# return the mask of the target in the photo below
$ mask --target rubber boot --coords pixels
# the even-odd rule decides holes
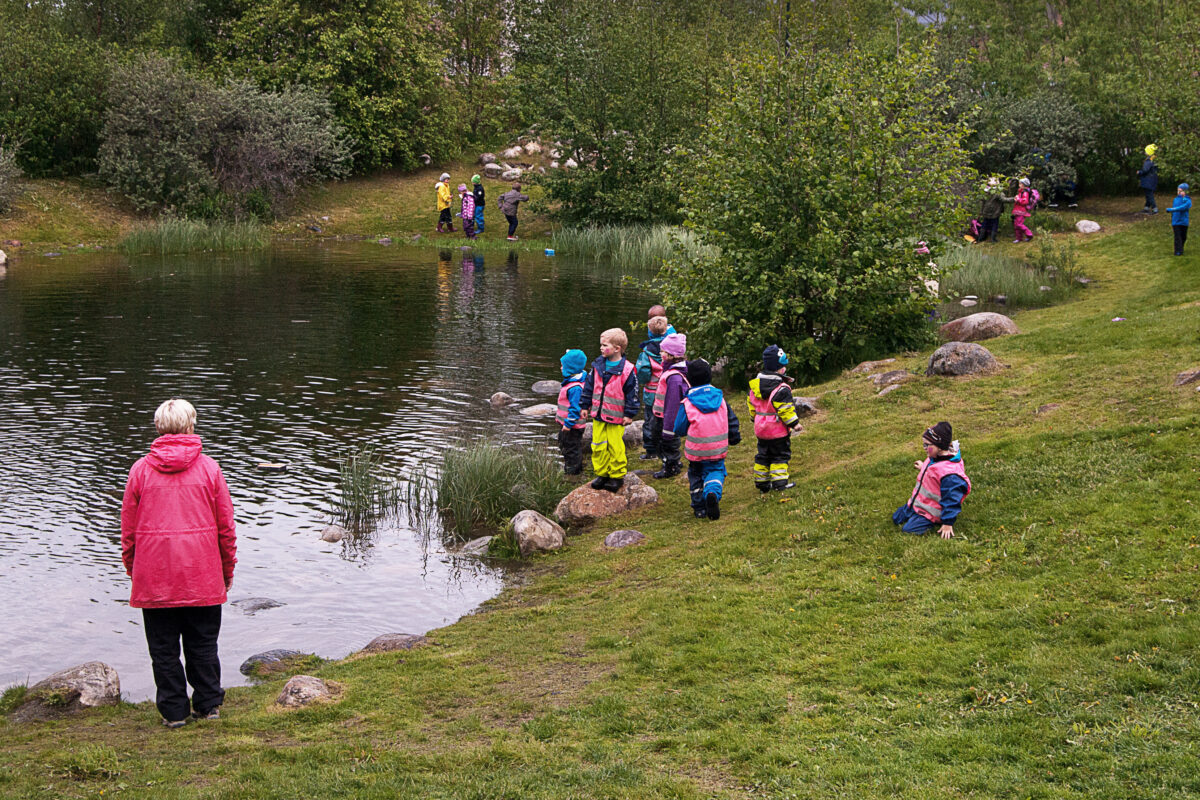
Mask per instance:
[[[715,494],[710,492],[705,495],[705,507],[707,519],[714,521],[720,518],[719,498]]]
[[[681,464],[677,461],[670,461],[664,463],[663,469],[653,474],[652,477],[656,479],[667,479],[681,474]]]
[[[608,478],[601,476],[597,476],[590,484],[590,488],[597,490],[607,489]]]
[[[624,483],[624,478],[609,478],[603,488],[613,493],[619,493],[623,487]]]

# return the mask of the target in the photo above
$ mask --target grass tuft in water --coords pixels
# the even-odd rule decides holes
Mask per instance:
[[[136,226],[117,245],[122,252],[130,255],[143,254],[177,254],[208,251],[242,251],[263,249],[269,244],[270,238],[267,228],[256,222],[209,222],[175,218],[163,218]]]
[[[557,231],[551,236],[554,247],[563,254],[601,261],[623,269],[633,268],[660,267],[664,260],[678,251],[701,248],[693,233],[682,228],[665,225],[602,225],[584,228],[568,228]]]
[[[348,453],[339,461],[339,496],[333,500],[334,516],[351,532],[370,529],[377,518],[394,511],[401,506],[404,500],[399,482],[380,474],[382,458],[371,445],[362,445]]]
[[[943,276],[940,282],[940,292],[944,299],[953,300],[968,295],[976,295],[983,301],[998,295],[1006,296],[1008,306],[1029,308],[1054,304],[1067,298],[1074,289],[1075,263],[1073,244],[1056,247],[1051,237],[1042,235],[1033,254],[1040,267],[1015,258],[983,252],[979,246],[958,246],[950,250],[942,261]],[[1042,250],[1047,248],[1050,254],[1043,255]],[[1042,290],[1043,285],[1050,288],[1046,291]]]

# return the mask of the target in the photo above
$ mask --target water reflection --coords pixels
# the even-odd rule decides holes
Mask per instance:
[[[548,422],[491,410],[484,400],[500,388],[531,404],[530,383],[557,374],[557,357],[564,349],[595,341],[597,331],[639,316],[647,298],[613,274],[543,256],[398,249],[354,242],[311,248],[280,248],[259,254],[127,259],[113,255],[79,255],[53,260],[31,258],[12,264],[0,286],[0,475],[0,600],[13,622],[0,629],[0,686],[96,657],[117,666],[128,695],[142,699],[152,690],[137,611],[127,608],[128,584],[119,555],[119,500],[128,469],[153,440],[152,411],[166,396],[186,396],[196,407],[206,451],[221,463],[233,493],[239,528],[239,565],[232,597],[266,596],[288,604],[250,617],[228,608],[222,642],[227,681],[237,681],[236,667],[246,655],[272,647],[290,647],[338,657],[386,631],[422,632],[453,620],[499,590],[501,575],[494,567],[449,556],[436,537],[421,536],[404,516],[382,521],[368,536],[332,545],[318,541],[336,488],[339,456],[361,443],[374,444],[392,478],[424,469],[454,440],[488,433],[523,441],[545,441]],[[258,471],[259,461],[287,463],[284,474]]]

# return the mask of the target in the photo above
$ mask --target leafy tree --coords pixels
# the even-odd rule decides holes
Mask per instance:
[[[1200,103],[1197,99],[1197,77],[1200,72],[1200,11],[1194,5],[1178,4],[1169,13],[1165,35],[1161,42],[1160,58],[1146,89],[1146,113],[1142,130],[1148,138],[1156,138],[1160,147],[1159,155],[1163,171],[1181,180],[1189,178],[1194,182],[1200,173]]]
[[[8,210],[20,194],[20,187],[19,183],[22,173],[16,158],[18,148],[4,136],[0,135],[0,212]]]
[[[487,142],[516,127],[511,108],[505,108],[505,96],[511,89],[511,82],[505,79],[510,67],[511,40],[510,5],[508,0],[437,0],[437,18],[441,28],[440,39],[449,45],[445,61],[446,75],[456,88],[458,105],[462,110],[457,120],[465,138],[473,142]]]
[[[915,242],[953,233],[962,219],[954,189],[973,176],[961,143],[968,130],[945,116],[946,88],[938,79],[930,50],[925,49],[888,60],[858,52],[809,51],[788,56],[755,57],[735,65],[731,87],[720,90],[702,136],[685,160],[689,164],[683,196],[688,226],[705,246],[669,262],[659,279],[664,301],[681,317],[698,351],[729,359],[735,370],[752,366],[767,343],[781,343],[801,372],[813,372],[875,349],[892,350],[922,341],[929,335],[923,317],[931,305],[922,285],[929,257],[915,253]]]
[[[1094,151],[1096,125],[1068,96],[1060,92],[1046,92],[1018,99],[1001,107],[995,117],[989,121],[992,130],[984,134],[977,163],[981,171],[1010,175],[1027,174],[1047,197],[1056,188],[1076,183],[1078,176],[1077,165]]]

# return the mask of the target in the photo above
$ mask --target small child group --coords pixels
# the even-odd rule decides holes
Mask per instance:
[[[1033,239],[1033,233],[1025,223],[1033,213],[1041,199],[1040,193],[1032,187],[1029,179],[1025,177],[1020,178],[1016,185],[1016,190],[1012,196],[1005,196],[998,178],[992,177],[987,182],[984,188],[984,196],[981,203],[979,220],[972,220],[972,234],[977,242],[982,243],[987,241],[996,242],[999,228],[999,221],[1004,211],[1004,203],[1012,203],[1012,218],[1015,243],[1027,242]]]
[[[720,519],[720,503],[727,474],[725,459],[729,448],[741,442],[739,419],[712,380],[712,368],[704,358],[688,359],[686,335],[673,330],[662,305],[649,308],[647,326],[650,338],[643,342],[636,364],[627,360],[628,336],[617,327],[600,334],[600,355],[590,365],[583,350],[569,348],[560,359],[562,380],[557,402],[558,441],[567,475],[582,474],[584,429],[591,422],[592,489],[620,492],[629,467],[623,430],[641,412],[644,420],[642,460],[659,460],[662,468],[652,474],[655,479],[668,479],[682,473],[682,459],[686,459],[693,516],[712,521]],[[791,434],[801,428],[787,372],[788,355],[774,343],[763,351],[761,372],[750,382],[747,403],[758,445],[753,465],[755,487],[763,494],[790,489]],[[918,481],[907,503],[896,511],[892,520],[906,532],[922,534],[938,526],[943,539],[953,537],[953,526],[970,486],[950,424],[942,421],[924,432],[927,459],[917,462]]]
[[[452,194],[449,182],[451,176],[447,173],[442,173],[435,187],[439,217],[436,227],[437,232],[454,232],[453,216],[460,216],[462,223],[462,230],[466,238],[474,239],[484,231],[484,217],[485,191],[478,173],[472,177],[472,188],[469,192],[466,184],[460,184],[457,189],[460,203],[460,213],[453,215],[451,210]]]
[[[1185,181],[1177,186],[1176,197],[1172,206],[1166,210],[1172,214],[1171,222],[1174,238],[1174,256],[1182,256],[1187,237],[1189,222],[1189,213],[1192,203],[1188,195],[1190,187]],[[1158,184],[1157,145],[1151,144],[1144,149],[1146,158],[1137,173],[1139,184],[1145,194],[1145,204],[1141,212],[1147,214],[1158,214],[1158,209],[1155,195]]]

